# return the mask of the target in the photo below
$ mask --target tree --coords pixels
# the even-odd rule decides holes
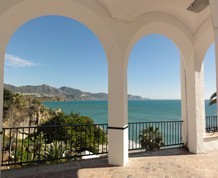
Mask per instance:
[[[145,129],[144,129],[141,131],[139,136],[141,147],[146,149],[146,151],[148,150],[150,151],[156,149],[160,149],[161,146],[164,146],[164,143],[163,138],[159,129],[160,128],[149,127]]]
[[[4,90],[4,111],[3,123],[7,126],[5,127],[10,127],[19,126],[20,124],[20,123],[24,122],[25,119],[27,115],[27,102],[24,96],[20,94],[16,93],[14,94],[8,90]]]
[[[82,116],[78,114],[72,113],[69,116],[70,125],[73,125],[73,127],[71,127],[72,143],[75,150],[75,152],[80,153],[87,150],[94,153],[98,152],[98,146],[101,145],[105,144],[107,142],[107,138],[106,134],[102,128],[100,126],[94,125],[94,122],[90,117],[86,116]]]
[[[41,124],[40,125],[40,126],[35,134],[36,135],[43,133],[43,137],[42,138],[46,144],[49,144],[57,142],[62,142],[62,145],[66,148],[61,151],[65,151],[69,152],[73,154],[78,154],[82,152],[87,150],[91,152],[96,153],[98,150],[99,145],[104,144],[107,142],[107,137],[103,129],[100,127],[94,124],[94,122],[90,117],[86,116],[82,116],[79,114],[71,113],[68,115],[63,114],[65,113],[59,113],[59,114],[53,117],[47,121]]]
[[[23,127],[24,126],[31,126],[38,125],[42,120],[46,120],[50,117],[56,115],[55,111],[54,110],[50,110],[43,105],[38,99],[33,96],[27,95],[23,95],[18,93],[14,93],[14,94],[10,91],[6,89],[4,89],[3,117],[3,121],[4,127],[9,127],[20,126],[22,122]]]
[[[3,102],[3,118],[6,118],[11,106],[12,102],[13,94],[10,90],[4,89]]]
[[[70,140],[70,134],[69,136],[68,131],[66,127],[63,126],[66,126],[68,124],[69,116],[68,116],[63,113],[59,113],[58,115],[54,116],[48,120],[40,124],[40,126],[38,129],[36,134],[39,135],[42,131],[43,135],[43,138],[46,144],[53,143],[51,142],[58,141],[64,141],[66,142],[69,138]]]
[[[210,106],[217,103],[217,97],[216,92],[211,95],[209,104]]]

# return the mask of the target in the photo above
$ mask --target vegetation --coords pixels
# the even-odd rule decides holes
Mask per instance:
[[[144,129],[141,131],[139,136],[141,147],[146,149],[147,152],[147,150],[149,151],[157,149],[160,149],[161,146],[164,146],[164,143],[163,138],[159,129],[160,128],[149,127],[145,129]]]
[[[211,95],[209,104],[210,106],[217,103],[217,97],[216,92]]]
[[[64,157],[65,158],[80,157],[82,152],[87,151],[94,153],[94,154],[99,152],[99,145],[104,145],[107,141],[107,135],[101,127],[96,126],[91,118],[77,114],[72,113],[66,116],[64,113],[59,113],[59,115],[55,116],[47,121],[41,123],[39,127],[35,127],[31,133],[26,135],[28,136],[24,139],[16,140],[16,152],[14,152],[12,147],[10,153],[11,153],[10,158],[16,159],[16,161],[24,162],[39,161],[44,162],[46,161],[50,163],[62,161]]]
[[[94,154],[99,152],[100,145],[107,143],[107,136],[104,130],[99,126],[95,125],[93,120],[89,117],[79,115],[81,114],[70,113],[68,116],[61,111],[55,111],[45,108],[39,100],[30,96],[25,96],[17,93],[13,94],[10,90],[4,90],[4,123],[6,127],[25,126],[37,126],[35,127],[20,129],[12,129],[4,133],[4,149],[9,161],[24,162],[22,163],[29,162],[28,163],[36,161],[44,162],[49,159],[49,163],[56,162],[63,158],[80,157],[82,152],[87,151],[94,153]],[[42,119],[42,115],[46,114],[46,119]]]
[[[72,148],[71,152],[78,153],[80,153],[87,150],[88,151],[95,153],[98,151],[98,145],[100,144],[104,144],[107,142],[107,138],[105,132],[99,127],[95,125],[94,126],[94,121],[89,117],[85,116],[81,116],[80,114],[71,113],[68,115],[61,113],[60,114],[56,116],[41,124],[36,134],[38,135],[43,132],[43,139],[45,143],[50,144],[48,143],[53,143],[56,141],[62,142],[67,145],[68,145]],[[54,126],[52,127],[49,126]]]
[[[43,105],[39,100],[33,97],[24,95],[17,93],[13,93],[10,91],[6,89],[4,89],[4,94],[3,115],[3,126],[6,127],[28,126],[33,126],[37,125],[44,120],[46,120],[50,117],[56,115],[55,111],[50,110]]]

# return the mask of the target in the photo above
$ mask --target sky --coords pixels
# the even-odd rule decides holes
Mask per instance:
[[[95,34],[85,26],[79,22],[62,16],[44,16],[30,21],[21,26],[12,36],[6,50],[5,59],[4,83],[11,84],[16,86],[29,85],[37,85],[46,84],[58,88],[64,86],[75,88],[84,91],[95,92],[108,92],[108,78],[107,59],[102,46]],[[179,50],[173,42],[168,38],[159,34],[153,34],[151,35],[142,37],[134,46],[129,57],[127,78],[128,76],[128,93],[152,99],[181,99],[180,72],[180,57]],[[207,100],[215,90],[215,58],[214,45],[210,46],[204,60],[205,65],[205,97]]]

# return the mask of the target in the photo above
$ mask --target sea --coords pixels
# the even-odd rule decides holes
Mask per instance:
[[[181,120],[181,100],[137,100],[128,101],[128,123],[137,122],[143,122],[164,121],[177,121]],[[108,101],[66,101],[64,102],[45,102],[43,103],[46,107],[54,109],[61,109],[65,114],[69,114],[70,112],[79,113],[82,115],[88,116],[92,118],[96,124],[108,124]],[[209,102],[207,99],[205,102],[205,115],[208,116],[216,115],[216,105],[209,106]]]

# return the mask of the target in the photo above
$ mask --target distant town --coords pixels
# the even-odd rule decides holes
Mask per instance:
[[[68,101],[87,100],[107,100],[108,98],[108,94],[103,92],[97,93],[85,92],[78,89],[76,89],[69,87],[64,86],[59,88],[56,88],[45,84],[36,86],[27,85],[25,86],[19,86],[19,87],[8,84],[4,84],[4,88],[9,90],[13,92],[14,93],[20,93],[24,95],[30,95],[36,97],[41,101]],[[150,100],[147,98],[142,98],[144,97],[128,94],[128,100]]]

